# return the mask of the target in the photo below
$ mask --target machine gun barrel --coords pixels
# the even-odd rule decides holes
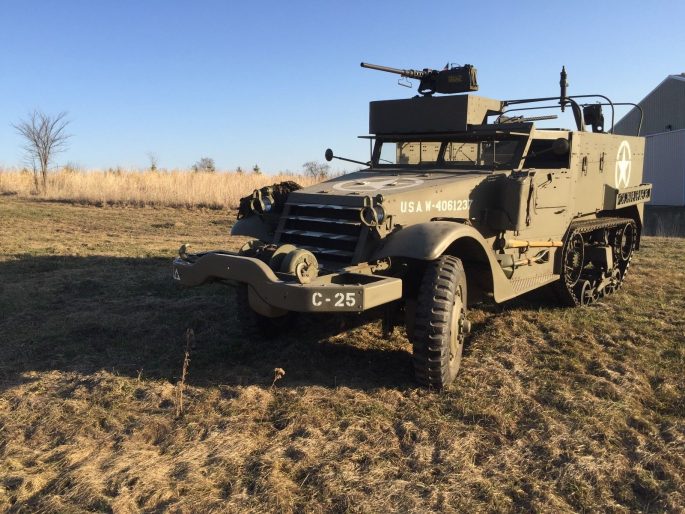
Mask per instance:
[[[404,77],[415,79],[422,79],[427,75],[433,70],[426,70],[420,71],[409,69],[406,70],[372,64],[361,62],[360,65],[362,67],[396,74],[400,75]]]

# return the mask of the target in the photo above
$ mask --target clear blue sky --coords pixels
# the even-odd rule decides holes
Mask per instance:
[[[638,101],[669,74],[685,72],[685,1],[501,2],[400,2],[314,1],[310,2],[146,1],[18,1],[0,0],[0,167],[22,164],[21,142],[11,125],[36,107],[50,113],[68,111],[73,137],[68,151],[58,156],[58,163],[73,162],[87,168],[146,167],[149,151],[157,155],[160,167],[188,167],[203,155],[214,158],[219,169],[250,168],[257,162],[267,173],[281,170],[300,171],[303,162],[322,159],[328,145],[340,155],[366,160],[369,144],[355,137],[368,132],[368,100],[410,97],[414,92],[396,85],[396,76],[359,68],[360,61],[405,68],[442,67],[446,62],[471,63],[478,68],[481,95],[500,99],[558,94],[559,67],[567,65],[571,93],[604,93],[616,101]]]

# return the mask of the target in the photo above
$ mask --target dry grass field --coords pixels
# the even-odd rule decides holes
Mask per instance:
[[[171,280],[169,263],[180,243],[189,241],[195,249],[225,248],[233,213],[219,210],[82,206],[4,196],[0,202],[0,511],[15,512],[592,512],[684,512],[685,503],[685,240],[647,238],[632,265],[626,286],[616,296],[589,308],[560,309],[533,298],[473,310],[474,332],[468,344],[457,384],[442,394],[416,388],[410,378],[410,346],[401,330],[385,341],[379,323],[360,318],[321,317],[304,319],[290,332],[274,342],[244,340],[237,328],[232,291],[219,285],[183,290]],[[182,416],[176,416],[177,395],[188,327],[194,329]],[[286,375],[274,383],[274,368],[284,368]]]
[[[258,188],[278,182],[292,180],[304,186],[314,183],[313,179],[302,175],[241,173],[207,172],[194,173],[186,170],[164,171],[113,170],[107,171],[77,171],[66,169],[48,174],[46,191],[36,192],[32,175],[29,171],[5,170],[0,169],[0,194],[13,195],[23,198],[35,198],[99,206],[107,205],[136,206],[195,207],[216,209],[237,207],[240,198]]]

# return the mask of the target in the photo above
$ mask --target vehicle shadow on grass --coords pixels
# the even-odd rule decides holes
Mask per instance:
[[[239,327],[232,288],[219,284],[183,289],[171,279],[170,259],[142,258],[14,255],[0,262],[0,333],[4,334],[2,362],[0,366],[0,389],[24,381],[23,372],[55,370],[89,373],[104,369],[121,375],[176,381],[181,371],[188,328],[193,332],[188,383],[199,386],[225,384],[270,385],[276,367],[286,369],[286,378],[279,382],[280,388],[314,385],[326,387],[344,386],[365,390],[383,387],[407,388],[415,386],[411,380],[411,355],[406,341],[397,330],[390,340],[383,339],[379,322],[368,322],[365,317],[305,316],[284,335],[273,340],[247,339]]]

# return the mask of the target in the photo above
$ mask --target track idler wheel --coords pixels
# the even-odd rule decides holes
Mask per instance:
[[[616,244],[617,256],[620,262],[625,263],[629,261],[632,256],[636,241],[636,228],[634,223],[627,223],[620,231],[617,235]]]

